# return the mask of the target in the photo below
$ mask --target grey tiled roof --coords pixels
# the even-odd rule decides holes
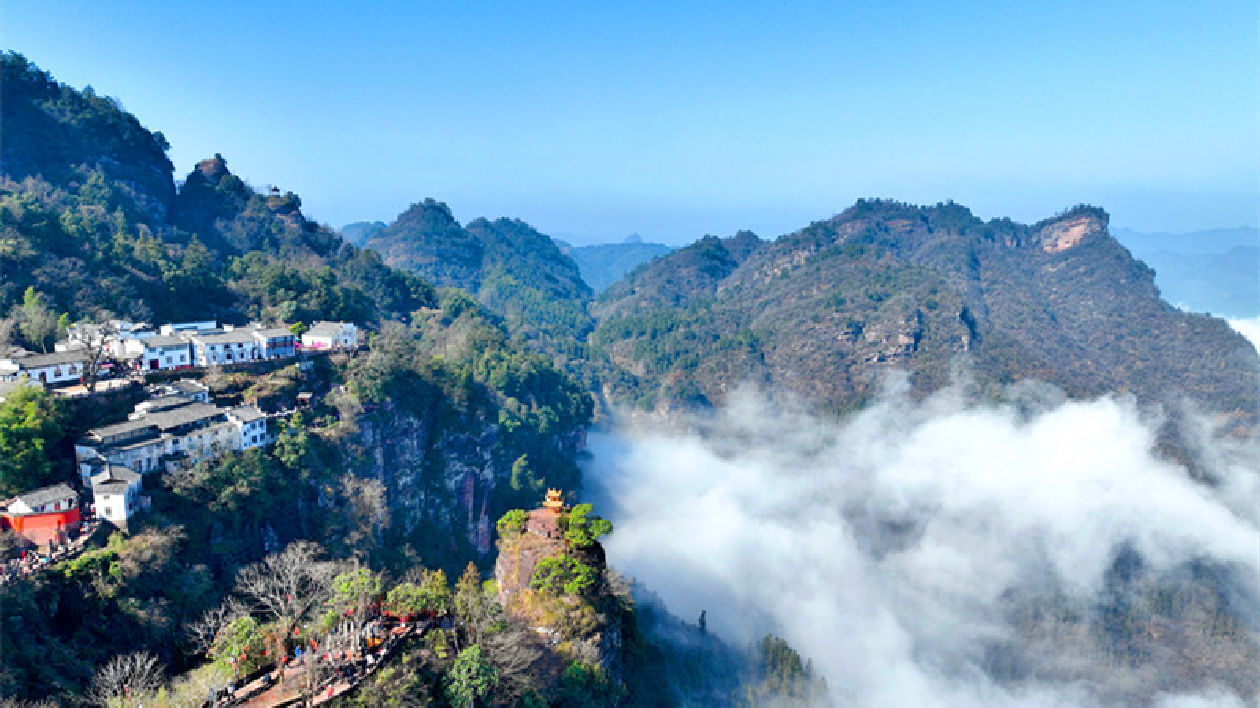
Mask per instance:
[[[264,413],[255,406],[247,404],[234,407],[229,409],[229,413],[243,423],[247,423],[267,417]]]
[[[194,341],[205,344],[219,344],[256,342],[255,330],[242,329],[215,334],[201,335],[194,336]]]
[[[57,501],[68,497],[78,500],[78,494],[65,483],[55,485],[34,490],[16,497],[31,508],[37,508],[47,503]]]
[[[22,369],[29,369],[73,363],[84,363],[88,360],[82,349],[73,351],[57,352],[46,354],[39,354],[11,359],[12,362]]]
[[[186,347],[189,343],[186,338],[174,335],[161,335],[140,340],[147,349],[155,349],[161,347]]]
[[[122,493],[134,482],[143,476],[127,467],[116,465],[109,465],[107,470],[91,477],[93,492]]]
[[[126,421],[96,428],[89,430],[89,434],[94,435],[103,439],[106,438],[130,433],[147,428],[154,428],[156,433],[156,426],[152,421],[142,419],[134,421]]]
[[[207,392],[209,391],[208,387],[198,381],[191,379],[181,379],[168,384],[173,388],[183,393],[188,394]]]
[[[137,419],[90,430],[89,432],[103,438],[136,431],[149,427],[153,427],[163,431],[174,429],[187,424],[210,419],[223,415],[224,411],[214,405],[185,400],[185,404],[174,407],[148,412]]]
[[[315,336],[330,336],[338,334],[346,323],[340,322],[319,321],[313,324],[306,333]]]
[[[186,405],[164,410],[147,413],[136,422],[147,422],[157,426],[163,431],[177,428],[190,423],[214,418],[223,414],[223,410],[213,405],[197,402],[190,402]]]

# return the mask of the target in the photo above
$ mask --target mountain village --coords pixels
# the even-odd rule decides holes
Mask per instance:
[[[299,327],[269,327],[256,323],[236,327],[211,321],[173,323],[154,328],[147,324],[113,321],[103,324],[73,324],[51,354],[12,352],[0,361],[0,403],[24,385],[42,388],[55,395],[71,397],[101,396],[134,386],[140,399],[124,421],[90,428],[74,445],[78,485],[63,483],[24,492],[0,503],[0,528],[17,534],[26,548],[44,555],[23,553],[0,569],[0,582],[14,573],[32,572],[54,554],[64,557],[103,522],[124,530],[132,516],[150,505],[143,492],[143,476],[189,467],[228,451],[239,451],[268,446],[278,437],[273,422],[293,411],[266,411],[254,402],[228,406],[215,405],[209,388],[195,377],[206,372],[241,368],[252,363],[297,360],[302,367],[307,356],[349,351],[365,345],[364,332],[353,323],[319,321],[304,331]]]

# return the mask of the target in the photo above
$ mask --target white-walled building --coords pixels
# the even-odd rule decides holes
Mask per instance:
[[[260,343],[255,334],[256,330],[248,329],[238,329],[219,333],[200,333],[192,335],[190,339],[193,349],[194,363],[199,366],[208,366],[230,364],[259,360],[263,358]]]
[[[23,357],[0,359],[0,379],[12,381],[22,377],[48,385],[66,384],[81,381],[88,359],[86,353],[80,349],[44,354],[35,354]]]
[[[309,330],[302,335],[301,339],[303,347],[314,349],[345,349],[358,347],[358,328],[353,323],[320,321],[313,324]]]
[[[139,403],[127,421],[90,430],[75,445],[80,477],[87,483],[108,465],[119,465],[144,473],[190,465],[230,450],[240,450],[268,445],[273,440],[268,432],[266,415],[254,406],[248,405],[225,409],[180,395],[166,395]]]
[[[156,371],[183,368],[193,365],[191,342],[181,337],[172,335],[159,335],[147,338],[124,340],[124,357],[134,360],[136,368],[143,371]]]
[[[145,500],[142,496],[142,475],[124,466],[116,465],[106,465],[103,471],[91,477],[91,485],[97,516],[125,529],[128,521],[134,513],[145,506]]]
[[[262,447],[274,441],[269,437],[266,414],[254,405],[242,405],[228,409],[227,413],[228,419],[236,425],[240,432],[240,440],[239,449],[247,449],[255,447]]]
[[[169,336],[181,332],[191,333],[212,331],[218,329],[217,321],[211,320],[209,321],[202,321],[164,324],[159,328],[160,334]]]
[[[252,326],[255,338],[258,340],[262,359],[268,359],[291,358],[297,355],[296,349],[297,337],[287,328],[283,327],[265,328]]]

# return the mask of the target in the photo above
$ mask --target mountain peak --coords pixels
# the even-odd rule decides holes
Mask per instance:
[[[1048,253],[1060,253],[1088,241],[1101,234],[1106,234],[1109,216],[1103,209],[1086,205],[1078,205],[1062,214],[1034,225],[1033,244],[1040,246],[1042,250]]]
[[[192,174],[199,174],[213,184],[217,184],[222,177],[227,176],[230,172],[227,167],[226,161],[218,152],[213,157],[202,160],[197,163]]]

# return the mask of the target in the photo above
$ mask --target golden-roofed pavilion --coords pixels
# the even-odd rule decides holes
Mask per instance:
[[[561,513],[565,505],[562,496],[561,490],[553,489],[548,489],[545,500],[542,506],[556,514]]]

